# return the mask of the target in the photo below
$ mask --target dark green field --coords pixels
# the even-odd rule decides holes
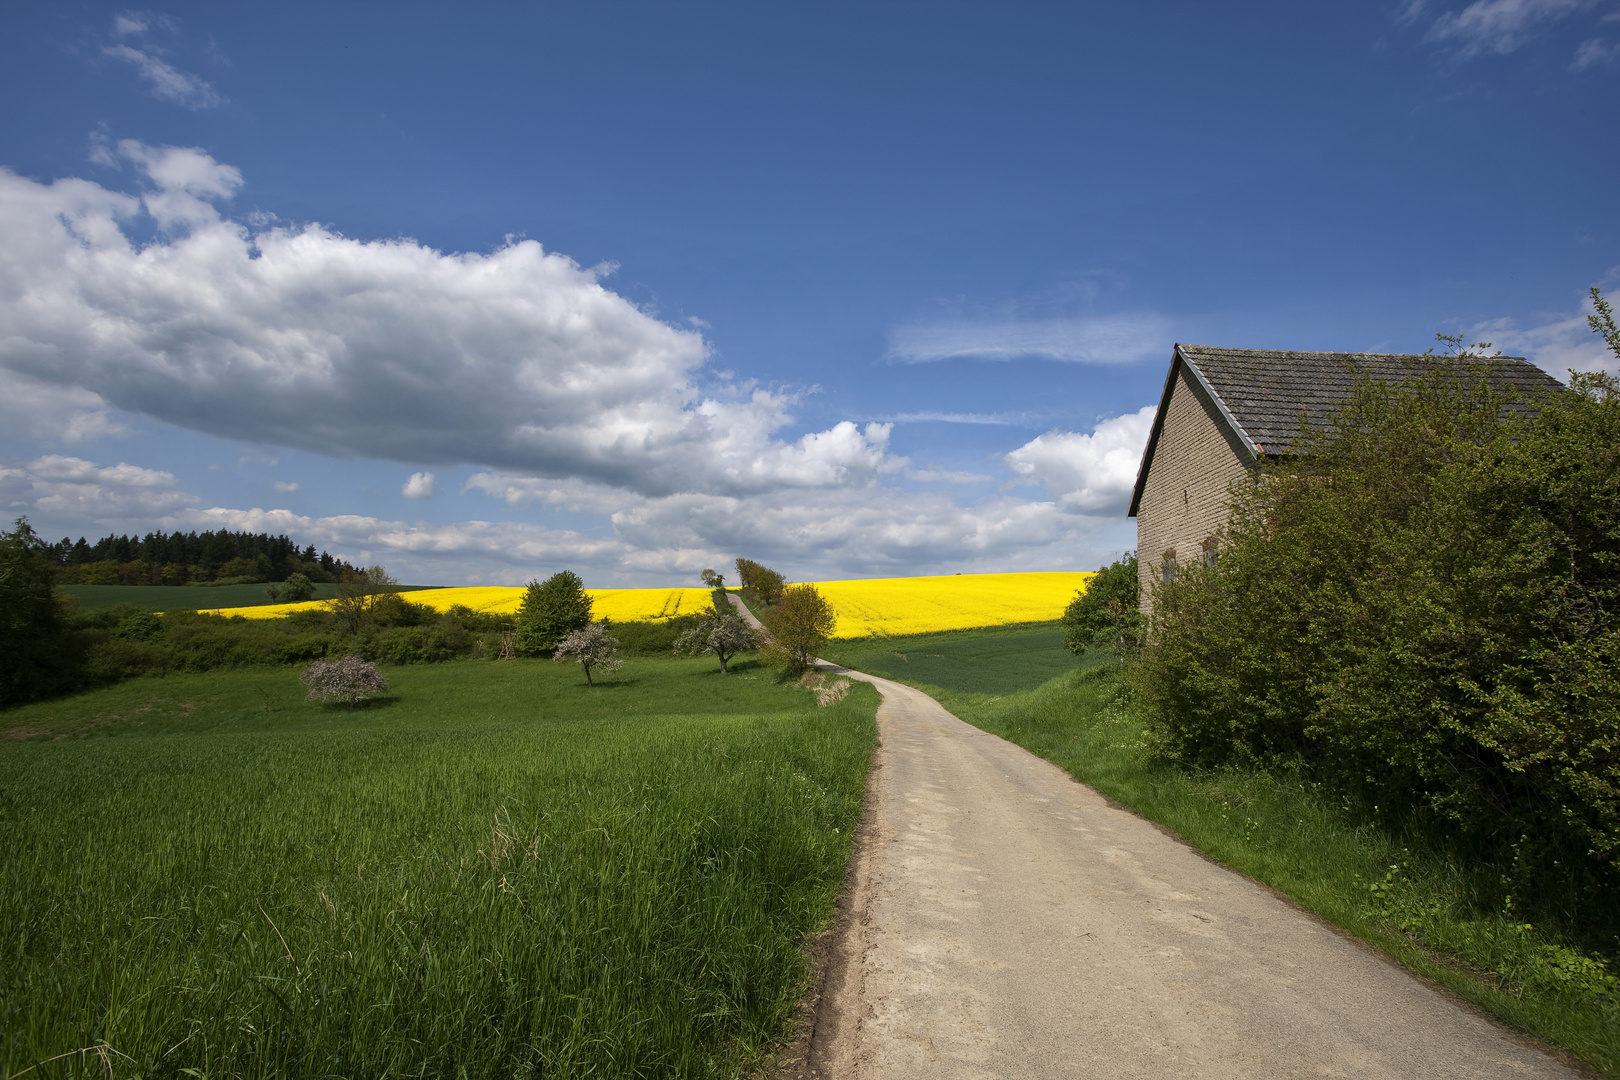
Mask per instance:
[[[955,631],[934,634],[832,642],[821,654],[829,661],[925,688],[934,687],[962,693],[1004,694],[1034,688],[1076,668],[1076,658],[1063,647],[1064,631],[1056,624],[1034,624],[1008,628]]]
[[[272,604],[262,583],[213,586],[65,585],[57,586],[62,592],[75,597],[83,608],[93,610],[108,608],[120,604],[131,604],[153,612],[258,606]],[[315,599],[330,599],[335,595],[336,585],[328,583],[315,584]],[[400,591],[412,591],[435,586],[400,586]]]
[[[0,714],[0,1077],[11,1077],[59,1053],[105,1045],[118,1076],[736,1076],[773,1045],[806,985],[805,938],[829,920],[861,804],[877,695],[865,685],[833,708],[747,663],[722,678],[712,662],[633,657],[606,685],[588,690],[577,667],[538,661],[452,663],[391,669],[389,695],[357,710],[306,703],[293,667],[147,679]],[[101,1074],[96,1054],[39,1065],[29,1077]]]

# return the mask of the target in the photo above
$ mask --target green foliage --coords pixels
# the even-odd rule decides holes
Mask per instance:
[[[785,668],[790,675],[797,675],[811,667],[821,651],[825,648],[836,626],[836,614],[832,606],[811,583],[784,587],[777,602],[765,615],[762,622],[771,639],[761,650],[762,659],[771,666]]]
[[[334,596],[326,602],[328,609],[338,615],[348,627],[350,633],[359,633],[362,627],[391,621],[391,614],[398,602],[399,583],[379,564],[360,571],[346,571],[341,574]]]
[[[754,561],[738,557],[736,564],[739,582],[742,588],[760,603],[767,606],[779,603],[786,580],[783,575]]]
[[[293,573],[302,573],[315,582],[334,582],[343,572],[355,572],[351,565],[311,546],[301,549],[287,537],[224,530],[199,533],[150,533],[143,537],[110,534],[93,543],[65,538],[48,549],[58,567],[61,584],[148,586],[182,586],[191,584],[258,583],[282,579]]]
[[[1094,648],[1132,649],[1139,643],[1141,618],[1139,603],[1139,574],[1136,553],[1130,552],[1123,558],[1101,569],[1067,605],[1062,620],[1066,628],[1065,646],[1078,656]]]
[[[964,720],[1025,747],[1239,872],[1257,879],[1499,1019],[1574,1052],[1605,1075],[1620,1076],[1620,997],[1616,996],[1616,966],[1585,948],[1567,924],[1533,922],[1501,899],[1496,868],[1408,823],[1297,776],[1232,767],[1210,772],[1184,770],[1154,753],[1144,709],[1130,691],[1120,658],[1092,650],[1081,659],[1079,669],[1038,689],[1000,696],[935,691],[949,709]],[[1613,894],[1592,898],[1613,908]]]
[[[585,593],[582,580],[571,571],[560,571],[542,583],[531,579],[514,620],[516,649],[521,655],[532,656],[550,655],[565,636],[588,625],[591,620],[592,599]]]
[[[288,576],[279,589],[279,602],[289,604],[306,602],[314,598],[315,588],[314,584],[305,574],[296,572]]]
[[[45,544],[37,537],[24,518],[18,518],[10,531],[0,533],[0,706],[8,705],[61,689],[71,683],[78,658],[77,642],[71,637],[54,594],[55,565]]]
[[[614,622],[610,624],[611,633],[620,641],[620,654],[627,656],[668,656],[679,637],[700,623],[698,615],[682,615],[666,619]]]
[[[1498,868],[1510,899],[1555,908],[1588,925],[1603,909],[1589,900],[1620,885],[1620,405],[1612,377],[1576,374],[1571,390],[1534,403],[1514,403],[1492,387],[1486,366],[1467,362],[1409,385],[1362,382],[1329,431],[1302,435],[1303,454],[1268,467],[1262,484],[1238,493],[1216,566],[1193,566],[1157,590],[1139,681],[1159,745],[1178,762],[1200,766],[1297,767],[1374,805],[1418,807]]]
[[[0,1076],[13,1076],[54,1055],[103,1042],[136,1061],[115,1066],[118,1076],[625,1076],[696,1077],[749,1075],[772,1046],[810,983],[803,943],[832,918],[864,792],[877,695],[864,685],[832,709],[758,674],[719,679],[701,662],[649,657],[613,686],[590,691],[578,676],[550,663],[456,664],[389,670],[393,695],[352,712],[305,702],[295,669],[137,680],[67,701],[37,703],[0,715],[0,923]],[[26,1075],[69,1076],[62,1062]]]
[[[58,581],[58,589],[61,594],[73,596],[84,609],[100,609],[125,604],[131,604],[155,612],[260,606],[272,603],[263,585],[189,585],[167,586],[85,585],[64,584]],[[326,600],[335,595],[335,584],[317,582],[312,599]]]
[[[1593,332],[1599,334],[1616,357],[1620,359],[1620,327],[1616,323],[1611,305],[1596,286],[1590,288],[1590,297],[1596,314],[1588,316],[1588,323]]]

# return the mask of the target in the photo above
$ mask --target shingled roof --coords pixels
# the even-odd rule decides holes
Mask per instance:
[[[1208,396],[1230,441],[1245,448],[1252,459],[1285,454],[1300,431],[1302,415],[1310,426],[1325,427],[1333,411],[1349,398],[1358,375],[1401,382],[1431,371],[1449,358],[1441,356],[1238,349],[1177,344],[1135,485],[1129,515],[1135,517],[1178,371],[1184,371],[1199,397]],[[1557,389],[1561,384],[1523,357],[1493,357],[1493,381],[1506,390],[1527,394]]]

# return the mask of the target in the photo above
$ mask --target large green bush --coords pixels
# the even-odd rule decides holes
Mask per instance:
[[[1194,566],[1157,588],[1137,681],[1162,749],[1185,764],[1300,768],[1380,807],[1413,809],[1501,865],[1509,896],[1559,883],[1565,897],[1601,896],[1620,879],[1620,394],[1611,376],[1577,374],[1570,389],[1536,401],[1514,401],[1493,387],[1487,365],[1462,360],[1431,376],[1404,385],[1364,380],[1327,430],[1302,435],[1298,455],[1265,466],[1260,483],[1234,492],[1234,512],[1213,566]]]
[[[525,656],[549,655],[568,634],[591,623],[592,600],[585,591],[582,580],[571,571],[560,571],[543,582],[531,580],[514,619],[517,651]]]
[[[1138,561],[1135,552],[1128,552],[1123,558],[1102,568],[1068,604],[1062,618],[1065,629],[1065,645],[1073,654],[1080,655],[1091,649],[1129,649],[1138,645],[1140,633],[1139,582]]]
[[[0,706],[17,703],[71,686],[79,663],[79,643],[71,633],[54,594],[57,568],[47,546],[37,537],[25,519],[17,519],[12,529],[0,534]]]

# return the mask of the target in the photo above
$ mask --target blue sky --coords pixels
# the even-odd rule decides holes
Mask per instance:
[[[571,567],[596,586],[675,583],[744,554],[803,579],[1096,566],[1134,544],[1126,499],[1173,344],[1421,352],[1437,330],[1483,337],[1556,373],[1605,363],[1581,307],[1588,286],[1620,287],[1615,101],[1620,100],[1620,1],[1438,0],[1413,4],[680,4],[7,6],[0,10],[0,236],[0,500],[49,538],[179,528],[267,528],[427,583],[512,583]]]

